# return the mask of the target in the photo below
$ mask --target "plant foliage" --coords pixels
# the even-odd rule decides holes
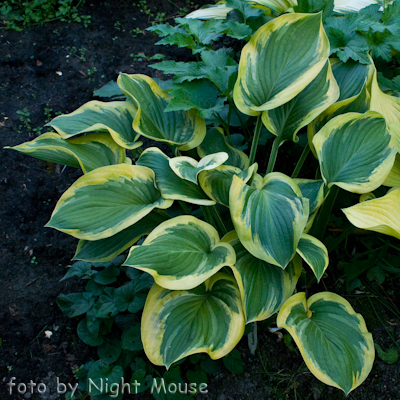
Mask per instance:
[[[318,379],[349,394],[367,378],[375,357],[374,343],[363,319],[342,296],[325,291],[307,298],[305,292],[296,292],[296,285],[303,274],[318,282],[331,270],[329,249],[335,248],[324,235],[338,191],[363,195],[357,204],[353,194],[342,212],[354,226],[400,238],[399,186],[400,100],[396,96],[399,80],[399,1],[383,7],[371,5],[354,14],[330,1],[255,1],[228,0],[222,4],[197,11],[186,18],[178,18],[175,25],[163,24],[148,28],[162,38],[157,44],[189,48],[196,59],[186,63],[169,60],[156,63],[152,67],[174,77],[169,81],[158,81],[144,75],[120,74],[117,84],[108,85],[106,97],[120,98],[122,92],[126,100],[109,102],[91,101],[70,114],[57,117],[47,124],[56,130],[12,149],[40,158],[80,168],[84,174],[62,195],[47,225],[80,239],[74,259],[83,260],[71,267],[65,278],[75,276],[89,280],[84,293],[60,295],[57,302],[69,317],[87,314],[78,325],[78,334],[85,343],[97,347],[100,360],[87,367],[86,376],[98,378],[108,376],[109,382],[120,381],[124,368],[131,364],[133,376],[148,383],[148,371],[134,355],[143,348],[152,363],[169,368],[188,356],[206,352],[214,361],[231,353],[245,332],[245,325],[277,315],[276,325],[289,331],[310,370]],[[156,147],[142,148],[141,136],[164,145],[164,151]],[[297,178],[310,151],[315,157],[301,180]],[[278,150],[287,167],[281,173],[275,170]],[[120,271],[132,280],[118,286]],[[297,164],[293,154],[292,148],[304,150]],[[102,263],[102,271],[93,270],[88,263]],[[143,308],[140,331],[135,316]],[[171,380],[174,369],[164,374]],[[316,164],[317,172],[309,173]]]

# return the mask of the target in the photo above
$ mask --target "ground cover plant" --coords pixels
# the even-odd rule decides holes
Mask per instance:
[[[284,10],[256,8],[245,3],[227,1],[227,20],[177,19],[177,25],[154,26],[150,29],[163,37],[160,43],[189,47],[199,60],[183,64],[167,60],[153,67],[175,76],[172,81],[155,81],[147,76],[121,74],[117,84],[126,101],[90,102],[74,112],[48,122],[58,133],[47,133],[14,149],[50,161],[81,168],[85,174],[60,198],[49,225],[80,239],[75,259],[104,264],[104,272],[94,272],[88,264],[77,264],[69,274],[91,279],[85,293],[59,297],[59,305],[70,316],[86,315],[77,331],[88,344],[99,346],[100,361],[86,368],[94,379],[107,376],[116,384],[133,359],[123,360],[122,351],[139,351],[138,324],[118,325],[117,314],[127,310],[132,314],[140,310],[146,293],[147,299],[141,322],[142,340],[147,355],[154,364],[170,366],[187,355],[205,351],[214,359],[229,353],[243,335],[245,326],[266,319],[278,312],[277,324],[291,333],[307,365],[317,378],[348,393],[362,383],[372,367],[375,349],[362,317],[340,295],[324,292],[307,298],[301,290],[293,296],[298,279],[319,281],[329,272],[327,247],[321,242],[339,186],[350,193],[364,194],[360,203],[346,208],[345,215],[355,226],[399,237],[395,219],[398,188],[385,193],[384,187],[398,187],[397,149],[398,145],[398,98],[381,90],[383,81],[394,93],[397,82],[391,75],[379,76],[372,57],[383,58],[368,48],[345,60],[340,52],[346,43],[333,49],[328,29],[340,18],[349,21],[355,16],[331,16],[332,4],[321,14],[286,13],[277,17]],[[387,30],[387,23],[398,11],[398,3],[381,10],[376,5],[357,15],[359,25],[371,14],[369,34]],[[291,173],[273,172],[279,148],[282,155],[288,141],[304,147],[298,164],[286,157],[295,170]],[[133,280],[118,288],[103,287],[116,281],[119,271],[115,258],[134,244],[125,263],[127,277]],[[310,149],[318,160],[317,180],[314,174],[297,179]],[[171,148],[141,148],[140,136],[166,144]],[[235,40],[231,49],[214,44],[225,36]],[[309,38],[301,50],[291,38],[301,34]],[[292,11],[315,12],[324,7],[307,5]],[[144,380],[147,371],[133,363],[134,372]],[[150,277],[135,270],[151,274],[156,281],[148,295]],[[334,317],[348,330],[335,330]],[[339,350],[333,360],[332,342]],[[132,158],[127,158],[125,149],[133,150]],[[94,132],[73,139],[69,138],[84,132]],[[337,248],[344,236],[329,248]],[[237,53],[243,39],[247,44]],[[390,47],[391,54],[396,55],[396,47]],[[355,204],[354,195],[347,198]]]
[[[87,26],[90,22],[90,16],[79,14],[79,7],[82,3],[82,0],[78,2],[71,0],[36,0],[32,1],[14,0],[0,1],[0,15],[2,20],[2,24],[1,28],[22,31],[23,27],[30,26],[36,24],[41,24],[56,20],[82,22]]]

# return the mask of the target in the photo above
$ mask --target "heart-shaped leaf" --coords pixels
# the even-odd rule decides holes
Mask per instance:
[[[329,188],[334,184],[348,191],[355,193],[367,193],[376,189],[383,183],[392,168],[397,150],[394,139],[386,128],[386,121],[379,113],[370,111],[365,114],[349,113],[337,117],[329,121],[314,137],[313,142],[319,160],[322,177]]]
[[[150,361],[157,365],[165,365],[168,369],[171,364],[189,355],[204,352],[210,355],[211,359],[217,359],[226,355],[234,348],[241,338],[244,332],[244,317],[238,288],[233,277],[222,273],[218,273],[194,289],[187,291],[170,291],[155,284],[149,293],[142,319],[142,339],[145,352]]]
[[[239,238],[244,247],[254,256],[271,264],[279,266],[284,269],[288,264],[295,254],[298,243],[306,225],[309,213],[309,201],[302,196],[299,188],[292,179],[281,173],[271,173],[266,175],[257,187],[251,187],[246,184],[238,177],[234,175],[230,193],[229,203],[232,220]]]
[[[301,353],[306,364],[312,373],[320,380],[326,384],[343,390],[347,395],[365,380],[372,368],[375,352],[372,336],[367,330],[363,316],[355,313],[349,302],[334,293],[324,292],[311,296],[307,301],[304,293],[298,293],[290,298],[282,307],[277,319],[277,325],[286,329],[294,339]]]
[[[234,250],[229,244],[220,242],[218,232],[210,225],[192,216],[181,216],[169,220],[161,224],[151,232],[142,245],[132,247],[128,257],[124,265],[136,268],[150,273],[158,285],[173,290],[186,290],[194,288],[216,273],[224,266],[234,265],[236,259]]]

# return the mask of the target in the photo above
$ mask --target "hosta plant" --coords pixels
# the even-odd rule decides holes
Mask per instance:
[[[276,324],[290,332],[311,372],[323,382],[349,393],[364,381],[372,368],[375,353],[373,341],[362,318],[342,296],[326,291],[309,296],[295,288],[303,271],[309,271],[319,283],[331,267],[327,248],[323,242],[325,229],[338,190],[364,195],[380,188],[388,193],[380,197],[362,196],[362,202],[342,210],[354,226],[400,238],[400,155],[400,99],[382,91],[373,59],[366,53],[365,63],[335,58],[319,12],[333,9],[331,1],[302,2],[283,15],[275,18],[273,4],[286,2],[262,2],[265,7],[253,8],[245,2],[226,1],[260,25],[253,34],[251,26],[243,37],[247,42],[240,52],[238,63],[232,50],[211,48],[212,42],[225,34],[233,38],[244,23],[214,20],[207,28],[215,32],[197,30],[205,23],[180,19],[178,27],[168,33],[167,28],[153,27],[164,32],[165,42],[173,44],[179,35],[185,36],[194,53],[200,53],[202,61],[185,64],[162,62],[158,69],[174,68],[174,83],[158,82],[145,75],[119,74],[118,87],[126,100],[106,102],[91,101],[70,114],[59,116],[47,124],[56,130],[12,149],[46,160],[83,169],[83,174],[60,198],[47,225],[80,239],[74,259],[95,262],[107,262],[129,250],[124,266],[140,270],[154,278],[142,315],[141,334],[144,350],[152,363],[168,367],[190,354],[205,353],[215,360],[231,352],[243,336],[246,325],[277,315]],[[302,143],[304,149],[291,177],[274,169],[278,153],[285,157],[286,142]],[[297,177],[310,151],[319,162],[317,175]],[[199,102],[195,90],[215,94],[214,104]],[[101,334],[100,321],[90,334],[95,337]],[[248,135],[243,142],[234,131]],[[289,164],[295,164],[288,153],[285,158]],[[248,143],[250,152],[242,151]],[[273,137],[272,147],[266,140]]]

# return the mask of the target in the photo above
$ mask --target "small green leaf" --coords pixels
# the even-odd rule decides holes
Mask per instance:
[[[110,266],[105,268],[101,271],[94,275],[92,279],[97,283],[103,285],[108,285],[116,281],[118,276],[119,276],[120,272],[119,268],[118,268],[114,266]]]
[[[62,294],[57,297],[57,303],[62,311],[64,313],[70,318],[76,317],[85,313],[92,307],[94,303],[94,299],[92,293],[86,292],[81,293],[73,293],[66,295]]]
[[[81,340],[85,343],[90,346],[98,346],[102,344],[104,340],[102,336],[101,336],[97,333],[93,333],[89,331],[87,324],[87,318],[83,318],[78,325],[77,330],[78,335]]]
[[[237,349],[233,349],[232,352],[227,355],[228,356],[223,357],[223,362],[226,368],[231,372],[235,374],[242,374],[244,370],[245,365],[241,357],[240,353]]]
[[[143,345],[141,339],[140,324],[131,327],[126,331],[123,333],[122,338],[122,349],[133,351],[138,351],[143,349]]]
[[[75,262],[72,266],[71,265],[68,271],[60,281],[60,282],[73,277],[76,276],[80,278],[87,279],[88,279],[99,271],[92,270],[92,263],[90,263],[83,261],[77,261],[79,262]]]
[[[116,289],[114,293],[115,305],[121,313],[122,312],[127,310],[131,313],[135,313],[143,309],[146,299],[148,290],[147,285],[143,286],[140,281],[132,281]]]
[[[218,89],[211,81],[204,79],[194,81],[181,83],[173,86],[172,90],[170,92],[172,98],[165,110],[166,112],[170,111],[189,110],[193,109],[198,111],[200,117],[205,118],[210,118],[213,113],[219,113],[222,109],[224,104],[225,98],[218,98]]]
[[[375,343],[375,348],[377,352],[379,358],[383,360],[385,363],[390,364],[394,364],[399,359],[399,355],[397,351],[394,349],[383,350],[379,345]]]
[[[97,352],[98,355],[103,362],[107,364],[111,364],[117,361],[121,354],[122,349],[121,348],[121,344],[120,340],[115,340],[117,339],[112,340],[106,339],[103,343],[103,344],[98,347]]]

